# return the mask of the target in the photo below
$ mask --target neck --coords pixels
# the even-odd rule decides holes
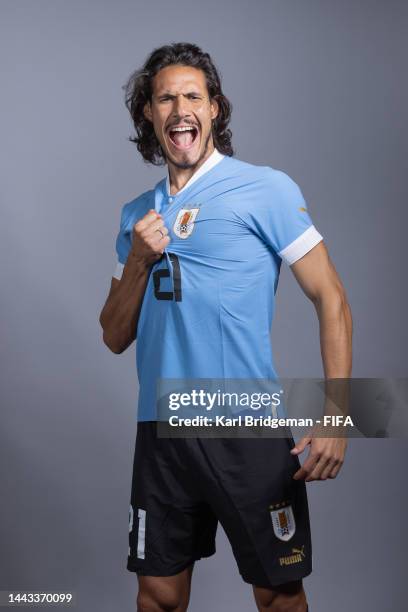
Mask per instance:
[[[182,189],[193,175],[203,164],[215,150],[213,143],[209,144],[205,151],[203,156],[193,165],[188,167],[184,167],[181,165],[176,165],[169,160],[167,161],[169,174],[170,188],[170,194],[175,195],[178,191]]]

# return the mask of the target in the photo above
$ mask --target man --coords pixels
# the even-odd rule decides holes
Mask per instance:
[[[266,166],[256,166],[233,158],[229,125],[231,105],[222,92],[219,77],[210,57],[193,44],[177,43],[153,50],[142,69],[133,74],[126,87],[126,101],[136,129],[135,142],[145,161],[155,164],[167,162],[168,177],[123,207],[117,244],[118,261],[106,303],[100,317],[105,344],[115,353],[121,353],[137,338],[137,362],[140,390],[130,512],[128,569],[138,574],[139,589],[137,603],[139,611],[173,610],[179,612],[187,609],[194,561],[213,554],[217,521],[221,522],[230,541],[242,578],[252,585],[258,611],[303,612],[308,609],[301,578],[311,573],[311,542],[305,481],[335,478],[344,460],[345,439],[303,437],[295,448],[293,438],[243,439],[165,439],[157,436],[156,384],[159,379],[222,378],[276,379],[269,336],[281,260],[289,264],[299,284],[315,306],[319,320],[322,358],[325,378],[349,378],[351,371],[351,314],[343,288],[320,235],[312,223],[299,187],[284,173]],[[309,456],[301,467],[297,454],[310,445]]]

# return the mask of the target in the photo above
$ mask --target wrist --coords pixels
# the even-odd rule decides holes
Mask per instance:
[[[148,261],[148,259],[144,257],[139,254],[136,254],[130,251],[127,259],[126,266],[134,271],[145,272],[149,271],[152,264]]]

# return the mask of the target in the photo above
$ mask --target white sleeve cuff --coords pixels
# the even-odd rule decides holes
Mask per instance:
[[[119,262],[118,262],[116,266],[115,270],[113,274],[113,277],[119,280],[121,279],[123,271],[124,266],[125,265]]]
[[[277,254],[290,266],[302,257],[323,239],[322,235],[317,230],[313,224],[307,229],[301,235],[281,251]]]

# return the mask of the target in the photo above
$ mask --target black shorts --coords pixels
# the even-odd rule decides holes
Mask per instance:
[[[303,578],[312,572],[312,551],[306,485],[304,480],[293,480],[292,476],[300,467],[299,459],[288,452],[294,445],[294,438],[158,438],[156,428],[157,422],[139,422],[137,432],[134,459],[129,524],[129,549],[127,569],[140,575],[159,576],[170,576],[178,573],[197,560],[215,554],[216,523],[220,522],[230,542],[241,576],[245,582],[266,588]]]

